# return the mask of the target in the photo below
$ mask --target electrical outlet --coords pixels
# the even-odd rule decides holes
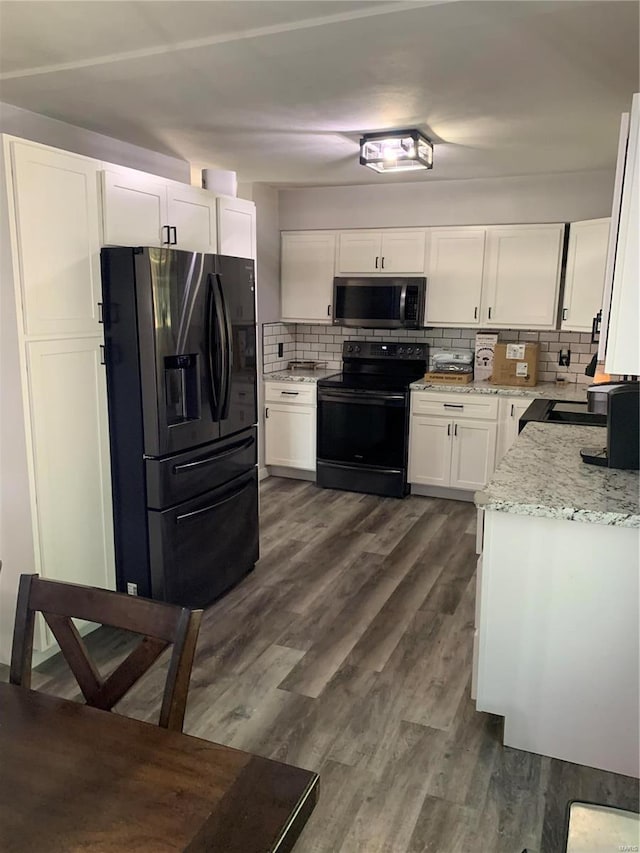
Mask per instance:
[[[284,345],[281,341],[278,344],[278,358],[282,358],[284,354]]]
[[[139,595],[138,594],[138,590],[137,585],[136,583],[128,582],[127,585],[127,594],[135,596]]]
[[[569,367],[570,365],[571,353],[570,348],[566,350],[560,350],[559,357],[559,366]]]

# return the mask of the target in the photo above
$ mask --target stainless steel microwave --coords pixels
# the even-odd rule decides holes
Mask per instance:
[[[358,277],[335,277],[333,300],[334,309],[333,324],[350,327],[390,329],[397,328],[415,329],[423,327],[426,290],[426,277]]]

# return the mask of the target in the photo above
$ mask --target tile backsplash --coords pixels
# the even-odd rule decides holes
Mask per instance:
[[[475,350],[475,330],[469,329],[430,328],[423,331],[348,329],[336,326],[276,323],[263,325],[263,357],[264,373],[271,373],[285,368],[290,360],[297,359],[326,361],[328,368],[337,370],[341,368],[342,345],[345,340],[352,339],[376,340],[381,338],[396,342],[428,343],[430,360],[439,350]],[[590,333],[548,331],[544,332],[515,330],[499,330],[499,341],[523,341],[540,343],[540,353],[538,381],[554,381],[562,376],[566,382],[590,384],[593,380],[584,374],[584,370],[597,350],[597,344],[592,344]],[[570,366],[561,368],[558,364],[560,349],[570,349]],[[278,356],[278,343],[283,343],[283,357]]]

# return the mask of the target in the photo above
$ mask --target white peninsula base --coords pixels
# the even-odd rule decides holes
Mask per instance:
[[[478,651],[476,679],[477,709],[504,716],[504,745],[634,777],[640,776],[640,743],[639,528],[515,514],[488,509],[485,513],[484,546],[481,574],[478,579]]]

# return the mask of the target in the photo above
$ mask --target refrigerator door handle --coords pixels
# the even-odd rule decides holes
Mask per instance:
[[[255,443],[253,436],[241,442],[231,445],[223,451],[204,458],[187,463],[179,464],[173,466],[173,473],[177,474],[184,471],[188,471],[217,462],[224,458],[234,455],[241,450],[247,449]]]
[[[219,408],[219,400],[216,379],[216,365],[214,357],[214,351],[217,341],[214,331],[215,324],[217,319],[217,302],[211,274],[208,281],[207,308],[206,351],[212,414],[213,420],[218,422],[219,418],[218,410]]]
[[[186,513],[176,516],[175,521],[176,524],[180,524],[187,521],[201,516],[212,511],[236,498],[252,485],[253,481],[252,479],[246,482],[238,489],[223,499],[205,507]]]
[[[221,309],[220,326],[224,328],[224,339],[223,358],[222,381],[224,390],[221,394],[220,407],[220,419],[224,420],[228,418],[230,405],[230,396],[232,380],[233,357],[232,336],[232,328],[223,292],[221,277],[217,272],[216,275]]]

